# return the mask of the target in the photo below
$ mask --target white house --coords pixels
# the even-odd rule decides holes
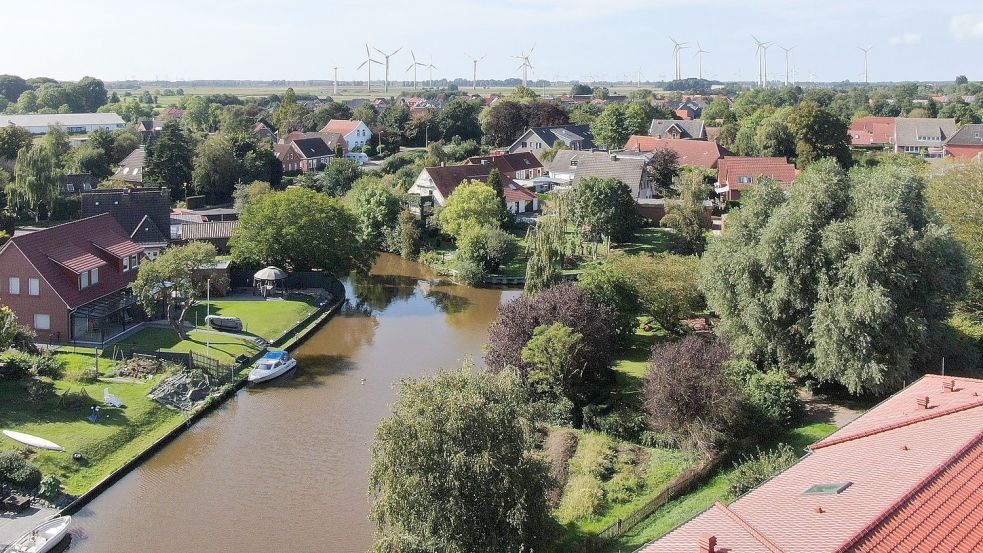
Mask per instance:
[[[47,133],[49,126],[56,126],[70,134],[80,134],[87,133],[102,129],[109,130],[123,129],[127,124],[117,113],[106,113],[39,114],[15,115],[0,115],[0,126],[15,125],[27,129],[31,134],[42,135]]]
[[[356,120],[330,120],[321,130],[322,133],[336,133],[342,135],[350,149],[360,148],[370,143],[372,136],[372,132],[362,121]]]

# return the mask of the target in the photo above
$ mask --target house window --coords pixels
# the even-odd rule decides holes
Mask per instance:
[[[50,315],[46,314],[34,314],[34,328],[37,330],[50,330]]]
[[[520,145],[521,148],[526,148],[527,146],[527,142],[521,142]]]
[[[8,290],[10,294],[15,295],[20,294],[20,277],[9,277],[9,285]]]
[[[137,269],[139,265],[139,256],[137,255],[134,255],[130,256],[130,265],[131,269]]]
[[[98,284],[99,280],[99,275],[98,268],[94,268],[90,270],[90,281],[92,285],[94,285]]]
[[[740,176],[738,179],[738,183],[741,184],[751,184],[752,182],[752,177],[750,176]]]
[[[88,272],[84,272],[80,274],[80,289],[84,289],[88,287],[89,285],[89,274]]]
[[[123,257],[122,260],[123,271],[127,273],[130,269],[130,258],[128,257]]]
[[[40,283],[39,279],[35,278],[28,278],[28,292],[30,296],[39,296],[40,292]]]
[[[571,160],[570,162],[570,166],[573,167],[577,167],[578,163],[578,161],[576,160]]]

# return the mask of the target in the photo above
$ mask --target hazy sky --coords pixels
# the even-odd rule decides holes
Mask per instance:
[[[704,76],[725,80],[755,80],[757,64],[751,33],[776,45],[796,46],[791,55],[799,80],[839,81],[863,79],[863,56],[856,46],[871,45],[870,80],[949,80],[962,73],[974,80],[983,79],[983,0],[493,0],[371,0],[356,3],[331,0],[166,0],[161,2],[89,0],[31,0],[27,2],[5,2],[0,11],[0,73],[73,79],[89,74],[103,79],[331,79],[331,65],[341,65],[340,80],[365,79],[365,70],[353,69],[365,59],[365,42],[386,51],[403,48],[392,60],[391,79],[409,79],[410,49],[423,61],[433,60],[436,77],[471,77],[471,64],[465,55],[488,56],[479,66],[479,79],[518,76],[518,60],[511,57],[534,46],[532,78],[622,80],[640,70],[644,79],[656,80],[672,76],[672,44],[667,35],[711,51],[704,58]],[[776,47],[769,49],[769,74],[772,79],[784,79],[784,54]],[[693,50],[685,50],[682,59],[684,76],[697,76]],[[374,67],[373,78],[382,77],[381,65]]]

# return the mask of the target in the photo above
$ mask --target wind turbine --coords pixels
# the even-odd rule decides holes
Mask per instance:
[[[479,62],[483,60],[487,56],[483,56],[479,58],[473,58],[470,56],[467,57],[472,60],[473,66],[473,72],[472,91],[476,91],[477,70],[477,66]]]
[[[771,43],[769,42],[763,42],[758,39],[752,34],[752,38],[756,44],[756,55],[758,59],[759,71],[758,85],[763,88],[767,83],[766,63],[767,55],[767,49]]]
[[[864,78],[865,84],[869,84],[868,61],[868,55],[873,46],[868,46],[867,48],[857,47],[860,51],[862,51],[864,55]]]
[[[785,84],[787,87],[790,83],[790,52],[796,48],[796,46],[789,47],[787,48],[779,45],[779,48],[785,52]]]
[[[670,40],[674,43],[673,54],[674,58],[675,74],[675,80],[681,80],[681,68],[680,57],[679,55],[682,50],[688,47],[686,42],[680,42],[669,36]]]
[[[414,89],[418,88],[417,70],[419,66],[427,67],[427,64],[425,64],[416,60],[414,52],[411,49],[411,56],[414,62],[407,68],[406,72],[409,72],[410,69],[412,69],[414,74]]]
[[[338,94],[338,72],[339,66],[335,66],[331,69],[333,69],[334,76],[333,85],[333,95],[337,96]]]
[[[356,69],[360,69],[364,66],[368,66],[367,90],[371,92],[371,64],[374,63],[382,65],[382,63],[378,61],[371,58],[370,50],[368,45],[366,44],[367,59],[360,64]]]
[[[433,88],[433,70],[437,68],[436,67],[432,62],[432,57],[430,63],[426,66],[429,70],[429,88]]]
[[[377,48],[373,47],[379,53],[384,56],[385,60],[384,67],[385,65],[385,79],[384,83],[385,88],[385,92],[389,92],[389,77],[390,57],[394,55],[400,51],[401,47],[397,49],[389,54],[387,54]]]
[[[702,55],[706,53],[710,53],[710,51],[703,50],[701,46],[699,40],[697,43],[698,48],[696,53],[694,57],[697,57],[699,61],[699,79],[703,80],[702,61]]]
[[[523,82],[523,86],[526,87],[528,82],[528,70],[533,68],[533,67],[529,59],[535,47],[535,44],[529,51],[528,53],[523,52],[520,56],[513,56],[514,58],[522,60],[522,64],[516,69],[522,69]]]

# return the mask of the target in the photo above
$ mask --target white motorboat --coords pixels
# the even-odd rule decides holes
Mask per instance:
[[[15,441],[36,448],[57,451],[65,451],[63,447],[49,440],[32,435],[9,430],[3,430],[2,434]]]
[[[270,350],[263,357],[256,362],[253,368],[248,375],[247,380],[252,383],[256,383],[266,381],[280,376],[296,367],[296,360],[290,357],[288,352],[281,350]]]
[[[61,516],[41,524],[31,531],[25,534],[12,544],[3,550],[3,553],[47,553],[62,541],[67,534],[72,518],[68,516]]]

